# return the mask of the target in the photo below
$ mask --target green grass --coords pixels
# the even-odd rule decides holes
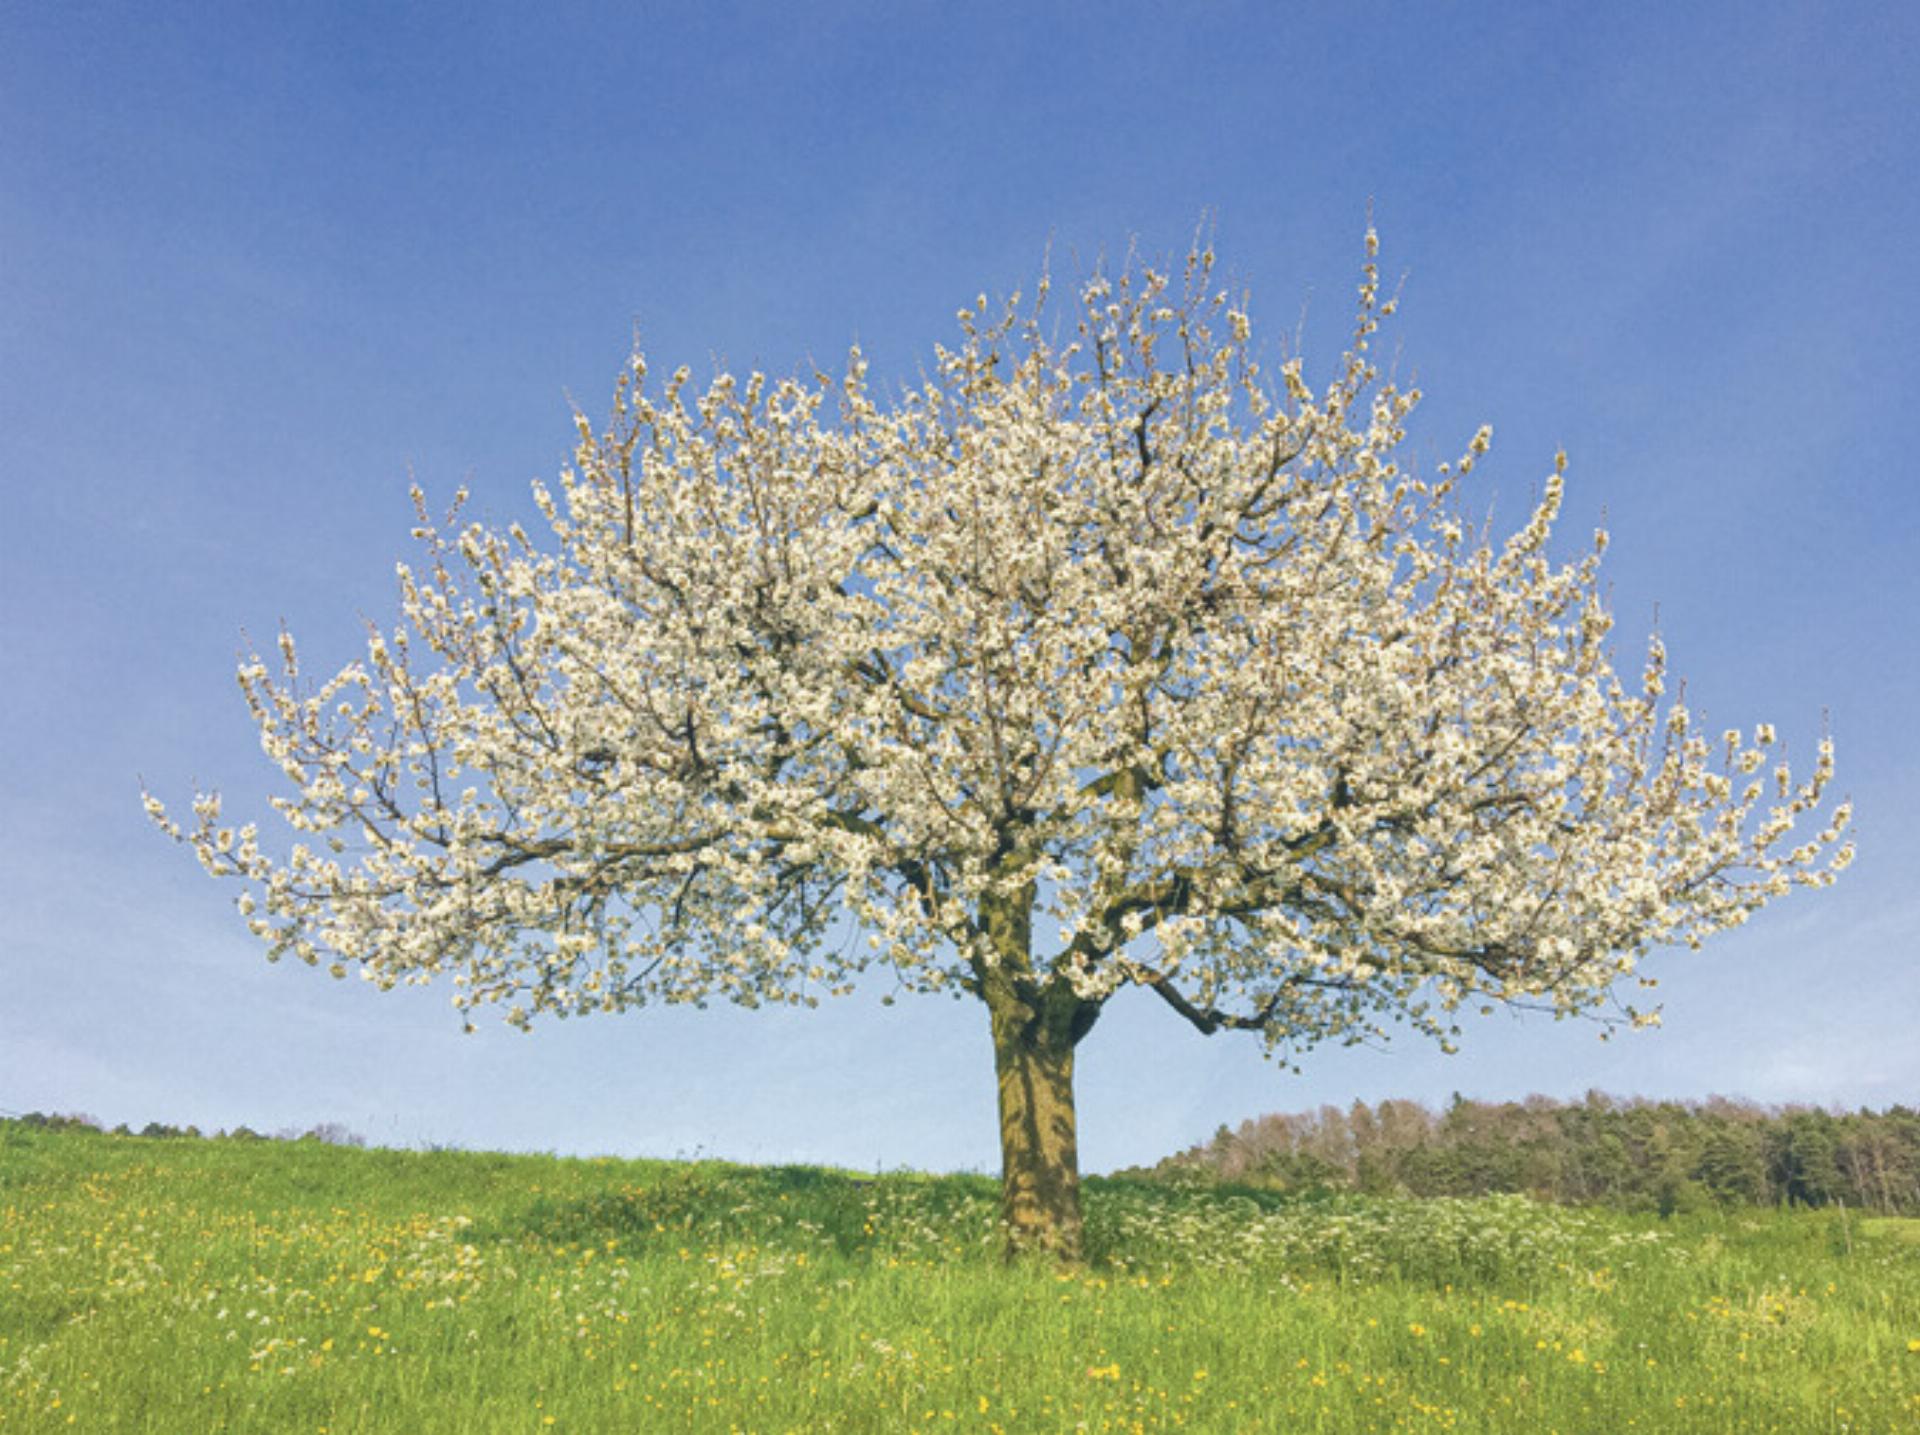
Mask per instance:
[[[1094,1263],[1074,1276],[998,1260],[991,1181],[686,1164],[339,1149],[317,1145],[124,1138],[0,1125],[0,1431],[201,1432],[1127,1431],[1875,1432],[1920,1429],[1920,1223],[1770,1211],[1660,1219],[1538,1207],[1522,1200],[1290,1202],[1277,1196],[1092,1182],[1087,1199]]]
[[[1869,1239],[1883,1239],[1911,1245],[1920,1245],[1920,1219],[1909,1218],[1869,1217],[1859,1220],[1858,1228],[1862,1235]]]

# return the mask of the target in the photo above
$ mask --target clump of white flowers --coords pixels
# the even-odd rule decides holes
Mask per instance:
[[[1322,388],[1293,360],[1268,379],[1244,305],[1217,290],[1212,252],[1092,280],[1058,342],[1048,297],[971,305],[922,386],[883,402],[857,349],[840,376],[657,381],[636,353],[602,432],[582,417],[574,465],[535,494],[548,534],[432,516],[416,490],[423,561],[399,570],[401,623],[369,637],[365,657],[309,691],[291,638],[238,673],[267,755],[286,777],[286,846],[225,823],[218,797],[201,795],[184,831],[149,797],[154,820],[192,845],[209,871],[247,883],[242,909],[272,951],[390,985],[450,975],[462,1011],[497,1003],[514,1023],[663,1001],[812,1002],[879,960],[913,990],[1061,992],[1090,1009],[1127,984],[1150,988],[1199,1029],[1250,1028],[1289,1053],[1325,1038],[1360,1040],[1398,1018],[1445,1038],[1462,1003],[1540,1002],[1563,1014],[1597,1007],[1650,947],[1701,941],[1796,885],[1824,885],[1850,858],[1845,803],[1803,838],[1834,771],[1827,740],[1803,779],[1788,772],[1771,726],[1710,741],[1673,697],[1657,639],[1636,679],[1616,673],[1597,575],[1605,534],[1572,559],[1551,557],[1565,456],[1522,526],[1502,541],[1462,524],[1456,490],[1491,446],[1483,427],[1456,463],[1423,477],[1398,457],[1419,393],[1381,380],[1367,349],[1384,314],[1371,234],[1353,350]]]

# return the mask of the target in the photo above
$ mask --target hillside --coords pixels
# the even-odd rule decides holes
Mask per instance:
[[[1247,1187],[1093,1180],[1087,1196],[1094,1260],[1075,1272],[1001,1261],[992,1181],[960,1177],[351,1148],[323,1143],[121,1135],[0,1121],[0,1431],[732,1431],[1300,1431],[1891,1430],[1920,1411],[1920,1224],[1823,1212],[1702,1212],[1673,1219],[1543,1205],[1527,1199],[1300,1198]]]

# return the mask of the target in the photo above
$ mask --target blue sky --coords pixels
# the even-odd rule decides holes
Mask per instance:
[[[1489,421],[1497,444],[1475,492],[1515,516],[1563,444],[1572,456],[1568,543],[1604,517],[1624,665],[1654,622],[1713,725],[1770,720],[1808,756],[1827,716],[1857,812],[1861,859],[1832,892],[1797,895],[1699,953],[1656,953],[1667,1026],[1602,1045],[1590,1028],[1503,1016],[1471,1023],[1458,1057],[1417,1045],[1313,1055],[1297,1077],[1262,1062],[1253,1041],[1199,1037],[1150,998],[1118,1002],[1080,1053],[1081,1152],[1090,1170],[1149,1160],[1259,1112],[1362,1099],[1612,1092],[1874,1105],[1920,1101],[1920,763],[1920,517],[1908,420],[1920,367],[1920,292],[1911,258],[1920,176],[1920,9],[1905,5],[891,6],[31,6],[0,0],[0,976],[0,1108],[271,1129],[337,1119],[380,1141],[959,1169],[997,1167],[986,1015],[977,1005],[860,995],[810,1013],[656,1011],[463,1038],[444,990],[386,993],[264,963],[221,888],[144,823],[140,781],[175,802],[217,784],[234,810],[262,811],[269,779],[231,676],[237,651],[288,622],[314,668],[352,657],[363,617],[390,619],[413,479],[438,496],[468,482],[484,512],[515,517],[570,453],[570,401],[601,412],[636,325],[655,364],[795,370],[863,343],[881,374],[912,375],[968,299],[1125,252],[1179,250],[1204,216],[1266,334],[1300,333],[1312,374],[1338,355],[1370,205],[1406,303],[1388,340],[1426,391],[1413,452],[1438,462]]]

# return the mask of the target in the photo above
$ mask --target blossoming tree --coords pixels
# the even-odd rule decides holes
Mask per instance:
[[[1614,672],[1596,576],[1605,534],[1571,562],[1548,556],[1565,459],[1518,530],[1500,541],[1462,525],[1455,495],[1490,438],[1425,477],[1395,458],[1418,395],[1379,376],[1369,346],[1385,315],[1370,234],[1356,332],[1342,369],[1317,390],[1296,360],[1264,373],[1243,310],[1216,289],[1213,254],[1091,281],[1057,326],[1046,298],[961,310],[962,338],[917,389],[883,401],[857,349],[840,378],[657,383],[636,353],[603,433],[581,419],[575,466],[534,494],[551,537],[420,511],[425,563],[399,569],[403,624],[369,634],[365,658],[310,689],[283,634],[278,674],[256,655],[238,673],[265,748],[291,786],[273,805],[296,835],[275,850],[203,794],[184,828],[149,796],[151,813],[213,872],[247,884],[239,906],[271,950],[389,986],[450,975],[462,1013],[497,1002],[513,1024],[665,1001],[812,1002],[882,963],[910,990],[969,993],[987,1007],[997,1074],[1009,1241],[1074,1258],[1081,1244],[1073,1087],[1074,1052],[1117,991],[1143,987],[1197,1032],[1249,1031],[1289,1058],[1320,1040],[1364,1041],[1395,1019],[1447,1041],[1463,1004],[1530,1003],[1568,1014],[1601,1010],[1649,949],[1730,928],[1794,884],[1823,885],[1848,858],[1845,804],[1808,840],[1790,835],[1822,802],[1833,764],[1827,743],[1801,780],[1777,760],[1769,727],[1709,740],[1667,688],[1660,642],[1630,682]]]

